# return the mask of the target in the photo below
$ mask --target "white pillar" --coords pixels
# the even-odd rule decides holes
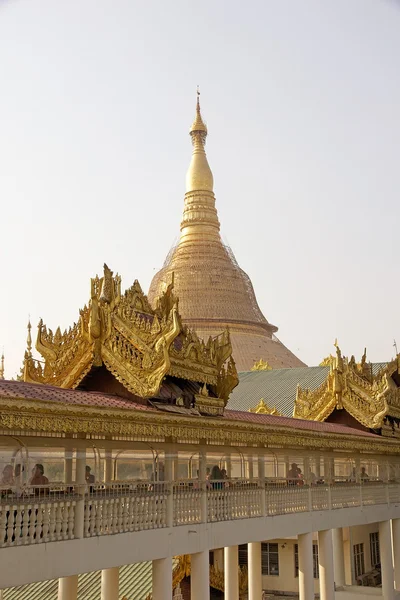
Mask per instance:
[[[104,473],[104,482],[107,483],[112,481],[113,479],[113,471],[112,454],[112,450],[108,449],[105,449]]]
[[[319,569],[320,600],[335,600],[334,570],[333,555],[332,530],[324,530],[318,532],[318,547]]]
[[[314,598],[313,563],[313,544],[312,533],[306,533],[298,536],[298,551],[299,573],[299,600],[313,600]]]
[[[172,596],[172,557],[154,560],[152,562],[152,600],[171,600]]]
[[[65,449],[64,454],[64,482],[67,483],[72,483],[72,463],[73,451],[71,450]]]
[[[392,527],[393,549],[393,556],[394,572],[395,586],[396,590],[400,590],[400,519],[392,519]]]
[[[73,575],[68,577],[59,578],[58,583],[58,600],[77,600],[78,584],[78,575]]]
[[[201,483],[201,522],[206,523],[208,519],[207,487],[206,482],[207,457],[205,448],[201,447],[199,454],[199,476]]]
[[[74,537],[78,539],[83,538],[84,532],[84,513],[85,503],[86,481],[86,474],[85,470],[86,466],[86,448],[81,449],[76,449],[76,483],[78,487],[78,491],[80,498],[76,503],[75,516]]]
[[[168,492],[166,506],[166,523],[167,527],[173,527],[173,505],[174,499],[173,494],[174,482],[173,465],[173,458],[170,452],[167,450],[165,453],[165,462],[164,475],[166,483],[168,487]]]
[[[381,563],[382,595],[384,600],[394,600],[395,596],[394,587],[394,572],[393,565],[392,544],[390,524],[390,520],[379,523],[379,542]]]
[[[205,550],[191,555],[191,600],[210,600],[209,568],[209,551]]]
[[[224,547],[224,596],[225,600],[239,600],[239,580],[238,563],[239,565],[238,556],[238,546]]]
[[[334,566],[334,579],[336,587],[343,587],[345,584],[345,566],[344,551],[343,528],[332,529],[333,544]]]
[[[261,558],[261,543],[259,542],[248,543],[248,600],[261,600],[262,594],[262,581]]]
[[[258,456],[258,473],[259,485],[261,492],[261,515],[264,516],[266,515],[266,507],[265,484],[265,460],[264,455]]]
[[[253,480],[254,478],[254,468],[253,457],[252,455],[248,455],[247,460],[248,458],[248,470],[249,480]]]
[[[119,567],[113,567],[115,568],[103,569],[101,573],[101,600],[119,600]]]

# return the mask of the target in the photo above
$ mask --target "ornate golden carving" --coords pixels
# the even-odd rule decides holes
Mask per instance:
[[[258,404],[254,407],[249,409],[249,412],[260,414],[263,414],[279,416],[283,416],[281,412],[275,407],[270,408],[263,398],[261,398]]]
[[[178,561],[173,571],[173,581],[172,586],[173,590],[178,586],[185,577],[189,577],[191,573],[191,555],[183,555],[176,557]],[[224,572],[213,565],[210,565],[209,576],[210,586],[215,589],[222,591],[224,591]],[[247,591],[248,585],[248,574],[246,568],[238,566],[239,576],[239,593],[241,597]]]
[[[259,371],[272,370],[272,368],[269,364],[267,360],[263,360],[261,357],[257,362],[256,361],[251,369],[251,371]]]
[[[96,277],[91,280],[90,303],[80,311],[79,321],[63,334],[59,327],[54,333],[39,321],[36,348],[43,358],[45,363],[33,360],[31,349],[30,323],[28,327],[28,339],[23,368],[23,379],[28,382],[44,383],[66,388],[76,388],[93,367],[104,365],[130,392],[143,398],[150,398],[156,395],[166,374],[211,385],[215,394],[220,392],[223,407],[231,391],[238,381],[233,361],[224,366],[232,351],[228,330],[204,343],[194,332],[182,325],[178,310],[178,302],[173,293],[173,280],[159,299],[156,308],[152,309],[138,282],[121,295],[121,278],[104,265],[103,278]]]
[[[342,356],[340,349],[336,343],[336,356],[329,359],[330,371],[324,383],[315,390],[304,390],[298,387],[293,416],[299,418],[319,421],[323,421],[336,409],[344,409],[367,428],[374,429],[381,428],[385,417],[389,413],[400,412],[400,390],[390,376],[398,366],[398,361],[384,368],[374,377],[371,364],[366,362],[366,349],[359,364],[357,364],[353,355],[349,360]]]
[[[225,401],[220,398],[210,397],[205,383],[200,394],[195,395],[195,406],[201,414],[205,415],[218,416],[222,416],[224,411]]]
[[[358,450],[399,454],[400,450],[397,441],[381,437],[365,437],[348,434],[332,434],[323,437],[319,431],[306,431],[296,428],[294,422],[292,427],[229,420],[224,417],[222,426],[221,418],[200,419],[196,417],[184,417],[155,411],[129,410],[70,405],[33,399],[29,400],[4,397],[0,396],[0,429],[24,432],[27,436],[32,432],[40,432],[44,435],[57,433],[62,434],[85,434],[94,438],[106,436],[129,436],[133,439],[141,439],[145,437],[162,440],[171,439],[186,439],[198,444],[201,439],[208,444],[222,444],[234,447],[239,444],[314,449],[326,448],[353,451]]]

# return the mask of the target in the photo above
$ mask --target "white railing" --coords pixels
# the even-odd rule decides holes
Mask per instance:
[[[37,544],[47,542],[146,530],[207,522],[227,521],[277,515],[396,503],[400,502],[400,484],[393,482],[370,481],[362,483],[348,482],[320,483],[313,486],[285,479],[246,480],[242,479],[226,479],[215,481],[184,480],[173,482],[132,481],[82,485],[66,484],[31,486],[24,488],[0,489],[0,547]]]
[[[89,492],[85,498],[84,515],[84,537],[96,536],[166,527],[166,516],[167,484],[163,482],[155,483],[149,483],[141,481],[127,482],[112,483],[99,486],[93,485],[89,487]]]
[[[74,539],[75,512],[77,497],[73,486],[66,489],[65,485],[57,486],[33,486],[13,492],[9,490],[0,489],[0,547],[33,544],[70,539]]]

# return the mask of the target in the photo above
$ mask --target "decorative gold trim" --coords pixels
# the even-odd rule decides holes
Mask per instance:
[[[5,397],[0,397],[0,428],[22,432],[28,436],[32,431],[41,433],[84,434],[92,436],[126,436],[142,439],[146,437],[185,440],[197,443],[201,440],[208,444],[235,446],[239,444],[313,449],[334,449],[354,451],[372,451],[383,453],[400,454],[400,448],[396,442],[379,436],[374,438],[345,434],[330,433],[297,429],[295,421],[291,427],[244,422],[218,418],[185,417],[153,411],[96,408],[92,407],[60,404],[56,403]]]

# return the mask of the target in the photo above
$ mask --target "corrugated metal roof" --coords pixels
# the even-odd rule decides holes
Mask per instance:
[[[232,393],[228,402],[227,408],[231,410],[246,411],[256,406],[262,397],[270,408],[275,407],[285,416],[292,417],[296,395],[297,385],[304,389],[316,390],[324,382],[329,372],[329,367],[315,366],[317,367],[306,367],[279,369],[275,369],[267,371],[252,371],[239,373],[239,384]],[[387,363],[373,363],[372,368],[374,375]]]
[[[131,565],[121,566],[120,573],[119,598],[125,597],[129,600],[145,600],[152,588],[152,562],[144,562]],[[3,590],[3,600],[56,600],[58,591],[58,580],[49,580]],[[89,573],[79,575],[78,594],[78,600],[97,600],[100,598],[101,578],[101,570]]]
[[[245,372],[239,373],[239,384],[232,393],[228,402],[227,408],[231,410],[247,411],[257,405],[262,397],[270,408],[275,407],[285,416],[292,417],[296,395],[297,384],[304,388],[316,389],[324,382],[329,372],[329,367],[321,367],[305,367]]]

